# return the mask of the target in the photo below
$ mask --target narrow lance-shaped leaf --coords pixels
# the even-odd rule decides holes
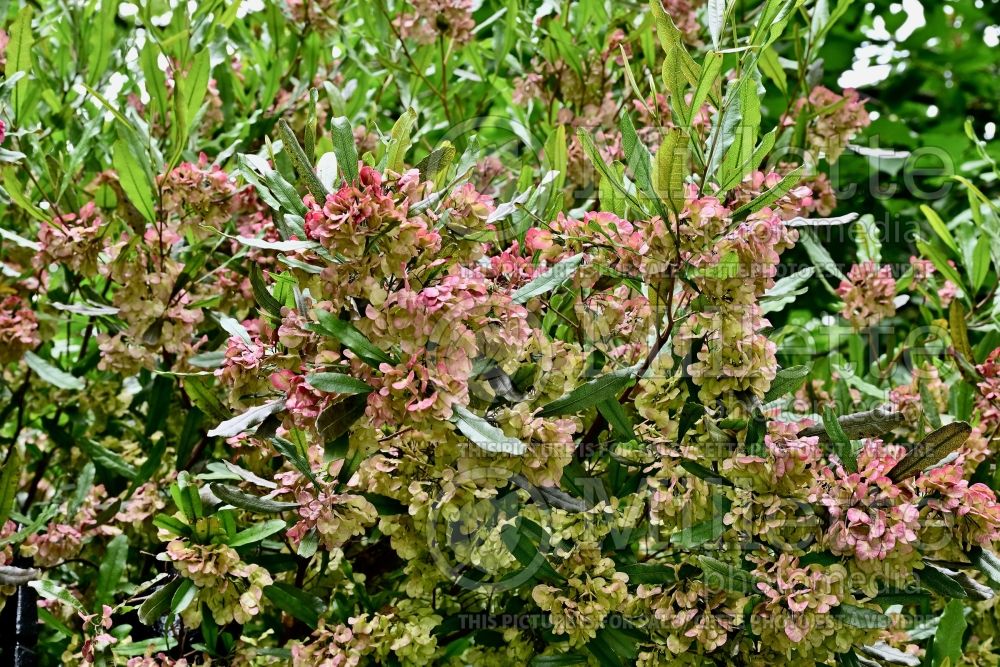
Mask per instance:
[[[345,347],[349,349],[371,366],[376,367],[382,363],[393,363],[393,358],[372,343],[351,323],[340,319],[328,311],[317,309],[318,328],[319,332],[334,337]]]
[[[523,455],[527,448],[525,444],[516,438],[508,436],[500,429],[462,406],[455,405],[454,410],[454,415],[452,420],[461,433],[479,447],[492,453],[498,453],[518,455]]]
[[[260,424],[268,417],[284,409],[284,400],[275,400],[252,408],[218,425],[206,434],[210,437],[232,437]]]
[[[282,304],[272,295],[264,281],[263,275],[259,265],[255,263],[250,266],[250,280],[255,299],[259,306],[266,312],[276,318],[280,318]]]
[[[608,399],[617,399],[619,393],[624,389],[635,382],[636,369],[632,367],[605,374],[577,387],[564,396],[545,405],[539,412],[539,416],[548,416],[566,414],[575,414],[594,406]]]
[[[336,117],[331,122],[332,138],[339,168],[348,182],[352,182],[358,179],[358,154],[352,129],[349,120],[344,117]]]
[[[139,162],[139,156],[135,155],[124,140],[120,139],[114,143],[113,152],[113,163],[118,175],[121,186],[127,197],[147,222],[153,222],[155,218],[155,208],[153,196],[153,186],[146,171]]]
[[[852,439],[872,438],[880,436],[896,428],[905,422],[905,416],[891,406],[879,406],[871,410],[842,416],[837,420],[845,434]],[[816,425],[805,429],[799,433],[801,437],[818,437],[820,442],[829,442],[829,435],[823,425]]]
[[[176,592],[182,580],[178,577],[159,588],[147,597],[145,601],[141,604],[138,610],[139,621],[148,626],[152,626],[161,619],[168,614],[171,599]]]
[[[211,71],[211,56],[210,49],[205,48],[197,53],[192,61],[188,75],[184,78],[187,85],[183,87],[185,96],[184,103],[185,117],[189,125],[193,122],[204,100],[208,90]]]
[[[666,212],[653,184],[652,157],[648,150],[638,136],[629,114],[624,112],[620,122],[623,150],[638,187],[645,196],[652,200],[654,206],[662,217],[666,218]]]
[[[562,260],[514,292],[511,299],[516,303],[523,304],[532,298],[553,290],[570,277],[577,269],[584,258],[584,254],[578,254]]]
[[[716,590],[722,589],[745,594],[753,593],[756,589],[756,579],[749,573],[735,566],[707,556],[699,556],[699,562],[702,568],[705,584],[710,588]]]
[[[416,166],[420,174],[422,179],[427,180],[434,181],[437,175],[447,171],[454,159],[456,154],[456,150],[452,144],[444,141],[444,145],[434,150],[419,162]]]
[[[151,107],[159,114],[161,118],[165,118],[169,110],[169,98],[167,90],[165,73],[159,66],[158,60],[159,56],[159,50],[154,40],[148,40],[140,53],[140,65],[143,71],[145,86],[150,98]]]
[[[834,452],[838,457],[845,468],[850,472],[857,472],[857,462],[853,444],[842,428],[833,409],[827,406],[823,414],[823,424]]]
[[[703,66],[689,106],[685,111],[684,124],[690,130],[694,119],[710,94],[719,78],[724,59],[722,55],[715,51],[711,51],[706,54]]]
[[[231,538],[227,540],[227,544],[232,547],[238,547],[259,542],[286,528],[287,524],[284,520],[278,519],[274,519],[255,524],[237,533]]]
[[[212,492],[218,499],[235,507],[258,513],[277,513],[298,508],[299,503],[277,501],[248,494],[232,486],[220,483],[212,483],[210,487]]]
[[[369,393],[374,389],[363,381],[346,374],[331,372],[318,372],[306,376],[306,382],[311,386],[323,392],[345,394],[364,394]]]
[[[404,166],[404,156],[410,146],[410,137],[417,118],[416,112],[411,108],[398,118],[391,131],[389,144],[386,155],[386,168],[397,173],[402,173]]]
[[[889,471],[888,476],[892,481],[898,483],[917,474],[926,468],[938,462],[965,443],[971,432],[971,426],[965,422],[953,422],[933,431],[917,444]]]
[[[963,640],[967,624],[964,605],[961,600],[953,599],[946,606],[940,618],[931,648],[932,660],[932,666],[937,667],[946,663],[955,667],[963,663]]]
[[[786,174],[776,185],[758,196],[754,199],[746,204],[742,205],[733,212],[733,217],[737,219],[741,219],[773,203],[786,194],[797,184],[801,178],[803,167],[799,166]]]
[[[543,541],[547,541],[547,536],[542,528],[532,521],[523,517],[518,517],[515,524],[505,525],[501,531],[501,538],[507,548],[524,567],[538,577],[557,582],[563,579],[554,569],[540,550],[540,545]]]
[[[0,526],[5,524],[14,506],[21,473],[21,457],[15,447],[10,453],[0,472]]]
[[[637,210],[644,213],[645,209],[643,205],[625,185],[621,176],[615,172],[613,168],[605,162],[588,131],[584,128],[579,128],[577,134],[582,146],[590,161],[603,178]]]
[[[325,202],[328,193],[316,174],[309,159],[286,121],[282,119],[278,124],[279,135],[282,140],[284,148],[290,158],[297,173],[309,192],[317,202]]]
[[[312,628],[317,628],[320,616],[325,608],[324,602],[319,598],[289,584],[279,582],[264,588],[264,595],[277,607]]]
[[[709,30],[713,45],[717,50],[719,47],[725,23],[726,7],[727,3],[726,0],[708,0],[706,8],[706,12],[709,26]]]
[[[667,202],[669,207],[675,214],[679,214],[683,209],[686,197],[685,188],[685,180],[688,174],[688,155],[689,137],[684,131],[678,128],[673,128],[666,133],[656,154],[655,179],[655,189],[658,196]]]
[[[36,354],[30,351],[25,353],[24,360],[28,367],[38,375],[42,380],[59,388],[69,390],[80,390],[84,388],[84,382],[80,379],[62,370]]]
[[[810,372],[810,367],[803,365],[799,365],[780,369],[777,373],[768,392],[764,395],[763,403],[768,403],[797,390],[803,383]]]
[[[99,567],[96,591],[96,602],[101,603],[107,603],[111,601],[121,578],[125,571],[128,555],[128,537],[124,534],[119,534],[110,541],[107,546]]]
[[[754,153],[761,122],[761,102],[759,73],[754,68],[745,75],[745,81],[739,90],[737,102],[739,119],[732,131],[733,135],[719,167],[719,181],[734,180],[739,183],[751,171],[750,164]]]
[[[89,44],[90,48],[87,60],[87,83],[91,86],[96,85],[107,69],[111,51],[115,41],[114,21],[118,11],[118,0],[100,0],[100,9],[92,18],[89,33]]]
[[[34,40],[31,24],[33,9],[30,3],[25,3],[11,25],[9,32],[9,40],[5,53],[6,57],[5,74],[7,78],[11,78],[15,73],[22,72],[27,73],[31,71],[31,57]],[[31,85],[28,76],[24,76],[14,84],[11,97],[16,119],[20,122],[24,115],[24,108],[28,98],[28,90]]]

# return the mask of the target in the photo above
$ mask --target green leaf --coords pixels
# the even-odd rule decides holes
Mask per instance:
[[[682,129],[674,128],[667,131],[656,153],[655,182],[654,187],[658,197],[667,202],[671,210],[677,215],[683,210],[686,201],[685,180],[688,174],[688,151],[689,137]]]
[[[29,239],[23,237],[11,231],[1,228],[0,229],[0,238],[11,242],[20,247],[29,249],[37,252],[41,250],[42,246],[38,243]]]
[[[880,233],[872,215],[870,214],[865,214],[858,219],[854,227],[857,255],[859,262],[873,262],[877,264],[881,261],[881,248]]]
[[[936,399],[931,392],[928,382],[922,378],[919,381],[919,392],[924,415],[926,417],[932,428],[941,428],[942,423]]]
[[[708,556],[699,556],[699,561],[703,571],[703,578],[707,587],[716,590],[726,590],[744,594],[750,594],[756,592],[756,579],[749,573],[735,566]]]
[[[4,525],[9,518],[14,507],[19,484],[22,465],[21,456],[15,447],[10,453],[0,472],[0,526]]]
[[[183,379],[183,388],[193,404],[204,413],[215,420],[226,421],[229,417],[229,413],[216,392],[202,378],[195,376],[188,376]]]
[[[183,577],[170,602],[169,610],[171,614],[178,615],[184,611],[196,598],[198,590],[193,581]]]
[[[725,524],[718,518],[713,518],[675,532],[670,535],[670,543],[684,549],[693,549],[706,543],[717,540],[725,530]]]
[[[541,417],[568,414],[576,414],[609,399],[616,400],[620,392],[635,382],[636,368],[630,367],[608,373],[579,386],[566,395],[547,404],[537,414]]]
[[[852,443],[838,420],[833,407],[828,406],[824,408],[823,423],[825,430],[829,437],[831,447],[845,468],[850,472],[857,472],[856,454]]]
[[[850,604],[846,604],[842,603],[833,610],[833,616],[845,623],[853,627],[865,629],[879,629],[888,627],[891,621],[889,617],[877,611],[871,609]]]
[[[139,620],[145,625],[152,626],[165,616],[169,611],[171,601],[182,581],[180,578],[174,578],[173,580],[159,588],[147,597],[139,607],[137,612]]]
[[[989,580],[993,586],[1000,587],[1000,557],[994,551],[978,547],[974,547],[969,550],[968,556],[970,560]]]
[[[282,305],[271,293],[264,281],[263,275],[259,265],[255,263],[250,266],[250,273],[249,277],[256,302],[263,310],[276,318],[280,318]]]
[[[370,393],[373,389],[370,385],[349,375],[332,372],[320,372],[311,374],[306,376],[306,382],[311,386],[321,391],[329,393],[350,394],[363,394]]]
[[[760,53],[760,57],[758,61],[758,65],[762,73],[774,82],[778,89],[783,95],[787,95],[787,77],[785,71],[781,65],[777,54],[773,48],[767,48]]]
[[[252,526],[237,533],[231,538],[227,540],[227,544],[231,547],[238,547],[259,542],[272,535],[286,528],[287,524],[284,520],[278,519],[274,519],[257,523]]]
[[[24,360],[29,367],[44,381],[58,388],[69,390],[81,390],[85,387],[83,380],[72,375],[51,364],[44,359],[29,351],[24,354]]]
[[[963,638],[967,627],[964,604],[959,600],[951,600],[946,606],[941,616],[931,649],[932,665],[937,667],[949,659],[951,667],[956,667],[962,664],[963,646]]]
[[[183,537],[190,537],[192,533],[190,526],[175,517],[161,513],[156,515],[152,521],[153,525],[170,533]]]
[[[810,373],[810,366],[799,365],[781,369],[777,372],[769,390],[768,390],[763,399],[763,403],[767,404],[795,391],[801,386]]]
[[[761,314],[772,312],[779,312],[786,306],[794,302],[797,296],[804,294],[808,291],[807,282],[814,276],[816,271],[815,267],[807,267],[777,281],[771,288],[766,291],[760,301]]]
[[[737,208],[733,213],[734,219],[743,219],[748,215],[772,204],[786,194],[800,182],[803,167],[799,166],[789,172],[773,187],[758,196],[751,201]]]
[[[680,464],[683,469],[696,477],[713,484],[733,487],[733,483],[713,470],[695,461],[688,459],[681,459]]]
[[[153,185],[149,180],[147,172],[138,162],[139,157],[130,149],[128,143],[120,139],[114,143],[113,152],[113,164],[118,174],[121,187],[131,202],[147,222],[154,222],[156,217],[153,196]]]
[[[626,112],[622,114],[620,124],[623,149],[628,165],[634,176],[638,187],[654,204],[661,217],[666,219],[666,211],[653,185],[652,156],[639,138],[632,122],[630,115]]]
[[[989,234],[981,234],[975,244],[971,260],[968,262],[971,266],[971,277],[973,289],[977,292],[982,288],[990,274],[992,243]]]
[[[240,154],[237,157],[237,165],[245,180],[253,185],[263,200],[275,210],[283,210],[296,215],[303,215],[307,212],[302,198],[291,184],[286,181],[266,160],[256,155]],[[314,243],[307,241],[268,242],[261,239],[248,239],[239,236],[240,243],[254,247],[287,251],[316,247]],[[280,245],[270,245],[274,243],[292,243],[291,247]]]
[[[607,399],[597,404],[598,411],[607,421],[611,426],[615,434],[620,438],[627,441],[635,439],[634,426],[631,420],[625,412],[618,400],[612,399]]]
[[[412,108],[408,108],[396,121],[390,133],[390,140],[386,155],[386,169],[401,174],[405,168],[404,157],[410,146],[411,134],[417,119],[417,114]]]
[[[289,584],[278,582],[263,589],[266,597],[277,607],[312,628],[316,628],[319,623],[320,616],[325,610],[326,606],[321,599]]]
[[[219,500],[238,508],[257,513],[278,513],[298,508],[300,504],[292,502],[283,502],[259,497],[245,493],[232,486],[220,483],[211,483],[210,488]]]
[[[288,459],[296,469],[312,482],[318,488],[320,485],[313,472],[308,459],[297,444],[280,436],[276,436],[270,439],[276,450]]]
[[[958,287],[963,288],[964,283],[955,268],[951,266],[947,259],[938,249],[923,241],[919,240],[916,243],[917,248],[923,257],[929,259],[940,273]]]
[[[336,117],[331,122],[332,138],[339,168],[348,182],[354,182],[358,177],[358,156],[353,133],[349,120],[345,117]]]
[[[505,435],[502,430],[491,424],[481,417],[471,412],[463,406],[457,405],[453,408],[453,421],[460,432],[479,447],[489,452],[516,455],[523,455],[527,448],[525,444],[516,438]]]
[[[625,622],[619,616],[617,622],[609,619],[609,623],[597,630],[595,637],[586,644],[587,649],[598,661],[601,667],[626,667],[635,665],[639,650],[638,646],[641,635],[633,631],[629,632],[627,627],[623,629],[617,626]]]
[[[971,433],[971,426],[965,422],[953,422],[933,431],[922,440],[911,448],[904,457],[889,471],[888,476],[892,481],[898,483],[939,462],[946,456],[963,445]]]
[[[32,68],[32,52],[34,41],[31,24],[33,10],[31,4],[25,3],[9,28],[9,41],[5,51],[6,57],[5,74],[7,78],[11,78],[16,73],[21,72],[30,73]],[[25,111],[24,107],[28,99],[28,90],[32,84],[27,74],[15,83],[11,95],[11,99],[15,117],[19,122],[23,120]]]
[[[369,365],[376,368],[382,363],[395,363],[391,357],[368,340],[354,325],[347,321],[341,320],[328,311],[319,308],[316,312],[317,320],[317,330],[321,333],[335,338],[345,347],[349,349]]]
[[[679,87],[672,87],[670,83],[685,79],[690,85],[697,85],[701,72],[701,68],[691,57],[684,45],[684,37],[671,18],[664,10],[660,0],[650,0],[650,6],[656,27],[656,33],[662,47],[666,54],[664,61],[664,72],[669,68],[676,69],[677,74],[664,78],[669,90],[676,97],[681,97],[683,92]]]
[[[938,594],[947,599],[958,598],[963,599],[969,597],[963,586],[957,581],[939,568],[925,561],[923,570],[916,571],[919,581],[922,587],[930,591]]]
[[[695,116],[711,93],[720,75],[724,59],[722,54],[710,50],[706,55],[697,84],[691,99],[691,104],[684,113],[683,122],[690,133]]]
[[[36,580],[28,583],[31,588],[35,589],[40,596],[46,599],[60,602],[70,607],[79,614],[84,615],[88,612],[83,606],[81,602],[68,591],[60,585],[50,580]]]
[[[585,128],[578,128],[577,136],[590,162],[611,187],[625,198],[637,211],[644,213],[645,209],[632,191],[626,187],[622,177],[606,164],[595,145],[589,131]],[[605,200],[604,195],[601,202]]]
[[[87,60],[87,84],[94,87],[106,73],[110,57],[111,49],[115,42],[115,26],[114,22],[118,11],[118,0],[100,0],[100,11],[93,17],[88,34],[89,52]]]
[[[534,576],[554,582],[559,582],[565,579],[555,571],[545,556],[540,550],[540,544],[548,542],[548,536],[540,526],[532,521],[523,517],[517,517],[514,523],[506,525],[501,529],[501,538],[504,544],[521,565]]]
[[[284,150],[289,156],[296,171],[301,179],[300,183],[304,183],[306,188],[317,202],[322,203],[326,201],[327,191],[325,187],[320,181],[313,169],[311,162],[286,121],[282,118],[278,123],[279,135],[283,143]]]
[[[711,38],[713,45],[717,50],[720,46],[720,42],[725,25],[726,10],[727,0],[708,0],[706,8],[706,14]]]
[[[759,89],[759,75],[755,68],[744,75],[744,82],[739,88],[732,106],[735,121],[731,121],[727,116],[722,122],[735,122],[735,126],[725,127],[727,136],[721,138],[720,147],[711,157],[721,157],[718,175],[718,182],[734,181],[739,182],[750,172],[761,121],[761,95]]]
[[[41,222],[49,222],[49,216],[43,211],[32,201],[26,196],[19,181],[14,167],[10,166],[3,169],[3,184],[11,200],[32,217]]]
[[[676,581],[676,572],[674,567],[652,563],[636,563],[617,567],[618,571],[622,572],[628,575],[630,585],[637,585],[641,584],[650,585],[668,585]]]
[[[921,204],[920,209],[928,221],[932,229],[943,242],[957,255],[961,255],[958,244],[948,227],[940,217],[936,211],[926,204]]]
[[[160,118],[166,118],[169,111],[169,98],[166,83],[165,72],[159,67],[158,60],[160,52],[154,40],[148,39],[140,54],[140,65],[143,73],[146,90],[150,97],[150,105]]]
[[[438,174],[445,173],[453,161],[456,155],[456,148],[450,143],[445,141],[442,146],[432,151],[416,165],[422,180],[434,181]]]
[[[221,423],[206,434],[210,437],[222,437],[227,438],[235,436],[260,424],[266,419],[284,409],[284,400],[275,400],[262,405],[253,407],[238,415]]]
[[[374,493],[362,493],[361,495],[373,505],[380,516],[394,516],[408,513],[408,506],[394,498],[380,494]]]
[[[110,540],[102,557],[98,573],[95,597],[97,604],[107,604],[112,602],[120,581],[125,571],[129,551],[128,539],[125,534],[119,534]]]
[[[562,260],[515,291],[512,296],[512,300],[516,303],[522,304],[535,297],[553,290],[572,276],[580,265],[585,256],[581,253]]]
[[[347,433],[353,424],[365,413],[367,405],[367,396],[360,395],[351,395],[340,401],[335,402],[323,410],[318,417],[316,427],[320,435],[326,442],[330,442]]]
[[[188,128],[193,123],[197,114],[201,107],[209,87],[211,68],[211,56],[210,49],[204,48],[196,53],[187,76],[175,78],[175,83],[178,78],[183,78],[185,84],[181,90],[185,107],[185,116]]]

